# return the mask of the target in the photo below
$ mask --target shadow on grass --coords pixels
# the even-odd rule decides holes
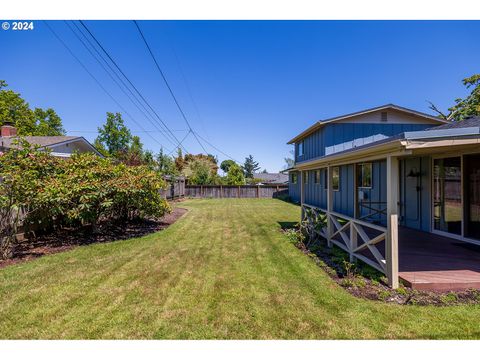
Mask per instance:
[[[292,229],[296,227],[298,224],[298,222],[284,222],[280,221],[277,223],[281,226],[282,230]]]

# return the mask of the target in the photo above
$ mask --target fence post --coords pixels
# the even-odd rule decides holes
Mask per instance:
[[[239,195],[236,197],[240,198],[240,193],[241,189],[240,191],[240,186],[238,186],[238,191],[237,195]]]
[[[256,188],[257,192],[257,198],[261,197],[259,195],[259,185],[257,185],[257,190]]]
[[[200,197],[204,198],[202,197],[204,197],[203,185],[201,185],[200,190]]]
[[[220,198],[223,198],[223,187],[224,186],[220,185]]]

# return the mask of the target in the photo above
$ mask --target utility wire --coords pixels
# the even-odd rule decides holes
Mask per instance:
[[[131,133],[151,133],[164,132],[163,130],[130,130]],[[98,131],[96,130],[67,130],[68,133],[98,133]],[[183,132],[190,132],[189,128],[185,130],[172,130],[170,131]]]
[[[116,79],[115,79],[98,58],[90,49],[87,45],[66,20],[65,23],[90,54],[97,62],[112,80],[137,108],[162,135],[175,146],[176,146],[175,142],[170,138],[169,138],[164,134],[168,134],[163,131],[157,126],[155,122],[150,119],[149,116],[152,117],[152,116],[145,107],[135,96],[135,95],[112,68],[108,62],[104,59],[94,46],[90,43],[88,38],[83,34],[78,26],[74,23],[73,23],[82,36],[88,41],[90,45],[97,53],[100,57],[107,65],[110,69],[122,83],[125,88],[130,92],[131,96],[125,91]],[[132,95],[138,103],[143,106],[148,115],[142,110],[132,98]]]
[[[216,147],[198,134],[196,134],[197,136],[214,149],[222,154],[228,158],[234,161],[238,164],[242,164],[241,163],[230,156],[221,150]]]
[[[47,27],[57,39],[66,49],[70,54],[81,66],[97,84],[111,99],[137,126],[144,131],[145,130],[141,125],[111,94],[101,83],[88,69],[83,63],[73,52],[69,47],[60,37],[50,26],[47,21],[43,20],[44,23]],[[163,145],[155,138],[148,133],[147,133],[151,138],[161,146]]]
[[[183,143],[192,131],[190,130],[189,129],[187,133],[181,141],[181,143]],[[173,152],[176,149],[171,150],[168,154],[169,157]]]
[[[172,41],[167,29],[166,33],[169,44],[177,64],[177,66],[184,82],[187,92],[192,103],[196,114],[199,120],[206,137],[209,141],[211,140],[205,126],[205,123],[201,115],[198,107],[196,102],[193,97],[191,89],[180,60]]]
[[[155,129],[159,129],[156,124],[160,125],[160,128],[164,127],[167,131],[162,135],[168,140],[176,147],[175,140],[170,134],[167,128],[154,117],[149,111],[146,107],[143,102],[140,101],[130,88],[125,82],[118,74],[109,62],[108,62],[91,41],[89,37],[87,37],[76,23],[72,21],[73,24],[81,35],[87,41],[91,48],[95,50],[98,55],[116,77],[129,92],[134,99],[141,105],[150,118],[146,118],[154,125]],[[125,94],[143,114],[147,117],[144,112],[139,109],[138,105],[126,94]],[[101,67],[108,73],[104,66]],[[95,59],[96,57],[89,51]],[[83,45],[89,50],[85,44]],[[110,78],[112,76],[109,74]],[[117,85],[119,84],[115,81]],[[122,90],[124,93],[126,92]]]
[[[165,128],[169,130],[168,126],[165,123],[141,93],[125,74],[119,66],[106,50],[95,36],[89,29],[81,19],[80,23],[94,40],[95,42],[110,60],[115,66],[140,97],[143,100],[158,119],[165,127]],[[180,142],[173,133],[174,132],[169,131],[171,135],[180,147]],[[182,146],[187,153],[189,152]]]
[[[187,118],[176,97],[156,59],[145,37],[136,20],[133,20],[148,50],[148,51],[152,58],[155,64],[171,95],[173,99],[183,118],[199,144],[206,153],[208,153],[203,145],[200,141],[198,135],[193,130]]]

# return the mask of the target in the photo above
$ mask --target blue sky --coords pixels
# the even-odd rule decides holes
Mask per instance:
[[[468,94],[460,80],[480,71],[480,21],[156,21],[140,21],[140,25],[194,130],[224,152],[241,162],[250,153],[266,170],[277,171],[282,168],[291,147],[285,142],[318,120],[391,102],[428,113],[428,99],[444,110],[457,98]],[[93,142],[97,128],[104,122],[107,112],[123,112],[89,76],[41,21],[35,21],[33,31],[0,31],[0,79],[5,79],[12,89],[21,93],[32,107],[53,107],[61,117],[69,135],[82,135]],[[86,21],[88,26],[179,139],[185,135],[187,127],[159,75],[132,21]],[[174,148],[122,93],[62,21],[50,21],[50,25],[105,87],[156,141],[143,132],[137,124],[124,114],[125,122],[135,134],[140,136],[146,148],[158,152],[161,143],[168,149]],[[184,145],[190,153],[198,153],[203,150],[190,134]],[[205,145],[221,161],[226,157]]]

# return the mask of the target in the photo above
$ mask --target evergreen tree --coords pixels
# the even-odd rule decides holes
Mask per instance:
[[[260,169],[259,163],[254,161],[253,156],[249,155],[245,160],[243,167],[245,178],[252,178],[254,177],[254,173]]]

